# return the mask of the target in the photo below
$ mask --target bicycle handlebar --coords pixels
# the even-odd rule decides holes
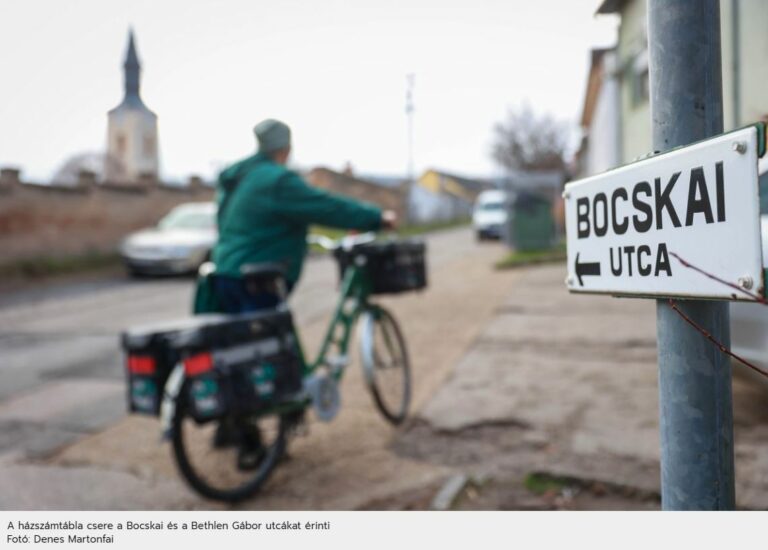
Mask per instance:
[[[348,250],[357,245],[369,243],[375,241],[376,235],[373,231],[355,235],[347,235],[337,240],[335,240],[323,235],[312,234],[308,235],[307,240],[308,244],[316,244],[325,249],[332,251],[341,248]]]

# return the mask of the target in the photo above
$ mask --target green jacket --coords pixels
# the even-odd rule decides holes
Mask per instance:
[[[240,267],[247,263],[277,262],[286,265],[288,282],[296,283],[299,279],[307,247],[306,239],[309,226],[315,224],[345,229],[378,230],[381,222],[381,210],[373,205],[353,200],[318,189],[306,183],[299,175],[276,163],[264,155],[257,154],[235,164],[220,174],[217,200],[219,207],[218,221],[219,237],[212,256],[218,274],[240,276]]]

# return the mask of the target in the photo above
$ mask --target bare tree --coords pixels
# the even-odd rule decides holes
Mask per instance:
[[[124,171],[122,165],[119,160],[101,152],[82,152],[70,156],[58,169],[54,174],[52,182],[61,185],[77,185],[79,181],[81,172],[87,172],[92,173],[97,181],[103,181],[105,172],[106,171],[112,174],[122,174]]]
[[[529,105],[525,105],[510,110],[505,120],[496,124],[494,128],[494,138],[492,157],[500,166],[508,170],[563,170],[566,166],[565,155],[570,136],[570,131],[568,125],[555,119],[548,114],[540,115],[533,112]]]

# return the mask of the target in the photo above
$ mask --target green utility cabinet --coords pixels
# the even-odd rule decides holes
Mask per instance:
[[[551,202],[548,198],[533,192],[522,191],[515,194],[509,202],[509,213],[507,222],[506,241],[509,246],[518,251],[540,250],[549,248],[554,245],[556,236],[555,231],[555,224]]]

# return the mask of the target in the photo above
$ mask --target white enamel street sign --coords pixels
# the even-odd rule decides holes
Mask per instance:
[[[721,279],[738,285],[754,294],[763,295],[763,283],[757,165],[762,138],[756,127],[749,127],[628,165],[566,185],[564,193],[566,220],[568,269],[567,286],[573,292],[724,299],[750,299],[746,295],[683,265],[675,256]]]

